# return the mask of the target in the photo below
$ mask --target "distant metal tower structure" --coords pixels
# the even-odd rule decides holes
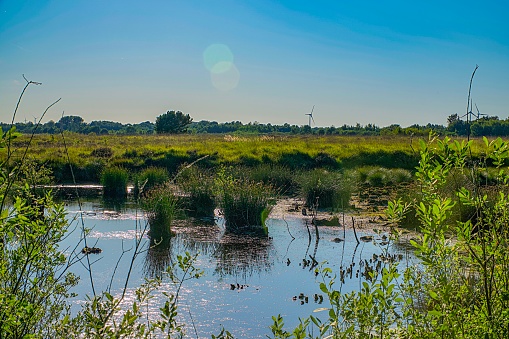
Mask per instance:
[[[308,121],[309,127],[311,127],[311,122],[312,120],[314,125],[315,123],[313,116],[313,113],[315,105],[314,104],[310,113],[308,113],[304,114],[309,116],[309,123]]]

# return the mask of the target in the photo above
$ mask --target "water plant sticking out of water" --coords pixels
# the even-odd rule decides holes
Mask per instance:
[[[128,173],[125,169],[118,167],[110,167],[112,168],[107,168],[102,172],[101,179],[101,183],[103,186],[103,193],[105,197],[110,198],[125,198],[127,191]]]
[[[145,169],[138,174],[133,178],[134,184],[134,194],[137,198],[142,190],[147,191],[154,187],[164,184],[169,179],[169,175],[167,170],[163,168],[157,167],[150,167]]]
[[[151,240],[151,245],[167,247],[172,234],[171,229],[171,224],[175,217],[178,211],[177,200],[171,187],[167,184],[165,185],[156,187],[147,192],[142,201],[142,207],[146,213],[150,229],[149,233]]]
[[[316,169],[302,174],[299,180],[301,189],[301,194],[304,198],[307,206],[314,207],[318,203],[318,208],[333,208],[348,207],[351,195],[354,190],[355,184],[354,180],[338,172],[332,172],[320,169]]]
[[[266,233],[264,222],[272,205],[274,201],[274,195],[272,187],[246,179],[235,179],[223,170],[218,175],[217,185],[218,187],[219,206],[225,219],[225,227],[227,232],[238,233],[255,233],[262,234]]]
[[[214,178],[208,171],[194,167],[188,167],[180,171],[177,182],[178,188],[183,191],[182,202],[182,207],[189,216],[198,217],[205,217],[212,218],[214,215],[214,211],[216,204],[214,190]]]

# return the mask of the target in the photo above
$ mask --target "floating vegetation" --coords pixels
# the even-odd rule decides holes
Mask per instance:
[[[85,246],[81,251],[81,253],[86,255],[91,254],[98,254],[102,252],[102,249],[101,249],[97,247],[89,247]]]

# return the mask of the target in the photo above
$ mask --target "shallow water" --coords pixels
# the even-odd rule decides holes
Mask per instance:
[[[352,277],[347,276],[343,285],[337,283],[336,288],[346,292],[358,289],[362,281],[362,276],[355,277],[360,261],[372,259],[373,254],[380,254],[383,250],[372,242],[362,242],[357,246],[353,232],[339,227],[319,227],[319,241],[312,227],[310,239],[305,220],[298,218],[282,220],[269,218],[267,222],[269,233],[268,237],[224,235],[223,220],[217,217],[209,226],[186,221],[174,228],[176,235],[172,238],[169,249],[161,251],[149,248],[149,240],[145,235],[142,240],[143,252],[134,260],[127,289],[127,301],[134,299],[134,290],[148,277],[158,275],[178,255],[187,251],[200,254],[195,266],[203,270],[206,274],[199,279],[185,282],[180,293],[179,314],[187,325],[187,332],[190,337],[210,338],[211,334],[217,334],[223,326],[237,338],[261,338],[270,333],[268,326],[272,323],[271,317],[281,313],[289,330],[299,323],[299,319],[309,316],[316,308],[327,307],[327,301],[315,300],[314,294],[323,295],[319,288],[320,276],[316,276],[310,255],[319,263],[326,262],[338,276],[341,267],[346,268],[354,263]],[[87,256],[91,263],[93,281],[96,293],[110,288],[113,295],[121,295],[134,251],[135,239],[139,237],[146,223],[143,213],[133,205],[121,206],[105,206],[100,200],[82,203],[81,211],[77,203],[71,202],[67,204],[68,217],[74,230],[61,244],[70,255],[74,247],[79,252],[85,243],[80,243],[82,226],[90,230],[86,245],[102,248],[102,253]],[[79,296],[73,300],[75,312],[86,296],[92,294],[92,285],[85,260],[73,266],[72,270],[82,278],[75,291]],[[155,316],[164,302],[163,293],[155,293],[149,305],[150,316]],[[176,288],[165,278],[159,292],[172,292]],[[404,247],[389,246],[390,252],[403,254]],[[345,242],[335,243],[334,238],[346,238]],[[298,298],[300,294],[307,296],[307,302]],[[366,234],[358,231],[358,237]]]

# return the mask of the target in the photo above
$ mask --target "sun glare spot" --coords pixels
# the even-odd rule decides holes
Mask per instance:
[[[229,47],[223,44],[212,44],[206,48],[203,54],[203,58],[204,66],[210,71],[212,85],[216,88],[222,91],[228,91],[234,89],[239,84],[240,74],[233,62],[234,57]]]
[[[226,71],[219,73],[211,72],[211,79],[213,86],[222,91],[228,91],[233,89],[237,87],[240,79],[240,74],[237,68],[231,63],[230,66]]]
[[[223,44],[212,44],[206,48],[203,54],[204,64],[207,69],[212,72],[216,65],[220,63],[233,63],[233,55],[229,47]]]

